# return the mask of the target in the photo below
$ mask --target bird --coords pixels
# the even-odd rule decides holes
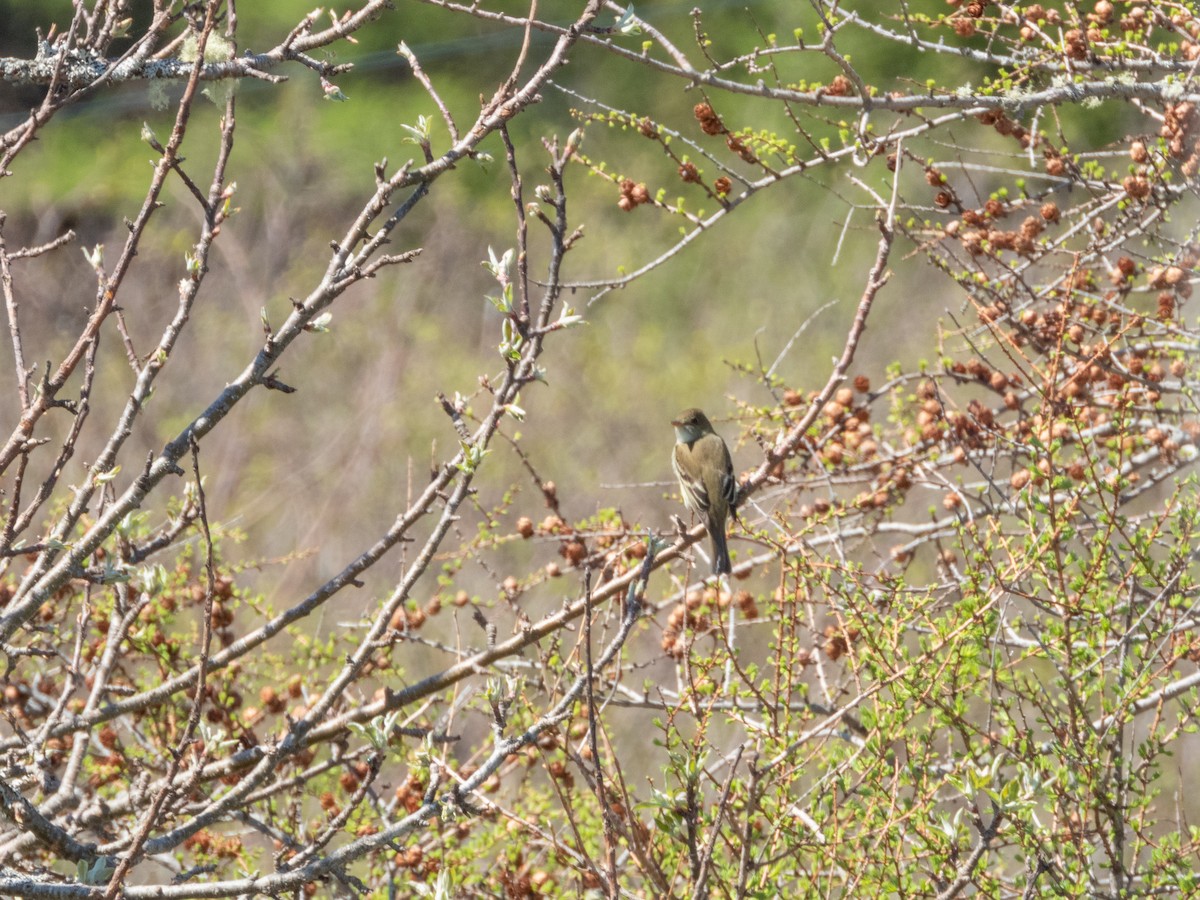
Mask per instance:
[[[684,409],[672,422],[677,436],[672,461],[686,508],[703,517],[712,543],[712,572],[717,575],[729,573],[731,569],[726,537],[726,521],[737,500],[738,484],[734,474],[730,452],[725,442],[714,430],[708,418],[699,408]]]

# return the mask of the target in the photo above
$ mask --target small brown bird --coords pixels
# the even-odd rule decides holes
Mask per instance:
[[[684,411],[671,423],[675,429],[677,442],[674,448],[672,461],[686,507],[703,517],[712,543],[714,574],[730,573],[731,569],[726,537],[726,521],[737,500],[738,486],[728,448],[701,410],[693,408]]]

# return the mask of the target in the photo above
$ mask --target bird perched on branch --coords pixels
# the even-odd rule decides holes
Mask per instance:
[[[670,423],[675,427],[676,439],[672,461],[685,504],[689,509],[703,517],[712,543],[714,574],[730,573],[731,569],[726,537],[726,521],[737,500],[738,486],[732,465],[731,455],[725,442],[714,430],[709,420],[701,410],[693,408],[684,411]]]

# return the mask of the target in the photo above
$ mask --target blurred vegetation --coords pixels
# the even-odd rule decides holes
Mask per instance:
[[[1195,694],[1179,671],[1194,662],[1196,491],[1185,470],[1193,449],[1195,332],[1182,312],[1198,262],[1193,179],[1151,134],[1181,108],[1147,99],[984,106],[897,144],[890,131],[930,124],[944,109],[877,113],[878,150],[835,156],[864,139],[860,105],[786,103],[750,89],[832,90],[847,69],[885,93],[975,97],[1062,87],[1050,51],[1014,74],[988,56],[1022,50],[997,5],[917,0],[872,21],[980,55],[936,52],[856,26],[837,33],[844,68],[818,50],[829,5],[704,0],[637,7],[650,32],[611,35],[615,47],[669,64],[666,42],[747,87],[745,94],[706,88],[585,41],[509,126],[525,201],[552,215],[552,146],[583,136],[563,175],[569,227],[584,229],[555,285],[587,325],[550,335],[536,359],[547,378],[523,386],[480,465],[446,409],[483,428],[505,376],[496,280],[481,263],[519,244],[504,143],[494,132],[391,232],[388,252],[422,251],[338,295],[327,329],[301,334],[273,373],[296,393],[253,390],[202,444],[203,499],[190,471],[131,513],[5,650],[14,697],[61,696],[72,717],[21,743],[63,709],[10,702],[2,738],[15,766],[36,748],[53,774],[87,740],[87,789],[132,823],[127,760],[159,776],[193,709],[205,708],[205,732],[172,758],[213,767],[171,814],[188,821],[282,741],[288,749],[270,783],[294,776],[301,789],[245,805],[264,821],[202,827],[161,853],[175,867],[236,864],[283,872],[299,850],[323,861],[341,844],[426,816],[353,871],[371,884],[433,891],[438,879],[477,896],[608,894],[766,896],[785,889],[922,897],[963,892],[996,897],[1016,883],[1064,896],[1123,881],[1101,871],[1114,856],[1184,896],[1199,839],[1153,805],[1152,783],[1190,819]],[[7,557],[0,615],[32,571],[85,537],[153,459],[230,384],[321,282],[336,242],[385,174],[422,155],[413,133],[427,119],[433,160],[452,145],[437,107],[395,48],[407,43],[463,130],[513,69],[524,30],[427,3],[408,2],[313,56],[355,68],[327,77],[292,63],[281,85],[245,77],[236,86],[236,135],[225,182],[238,185],[171,363],[139,410],[110,487],[75,520],[67,542]],[[74,245],[19,262],[21,331],[38,374],[69,351],[103,292],[87,256],[102,245],[111,266],[160,159],[142,129],[167,142],[184,87],[136,82],[97,88],[59,112],[0,181],[6,247],[38,246],[74,229]],[[737,579],[710,585],[671,540],[681,508],[669,461],[673,413],[702,405],[728,441],[749,497],[733,537]],[[22,456],[25,496],[44,479],[57,490],[27,534],[41,541],[68,511],[138,378],[117,328],[100,335],[87,426],[71,445],[71,416],[51,409],[36,436],[74,449],[60,476],[53,452]],[[175,310],[204,219],[190,190],[172,174],[117,299],[130,344],[146,354]],[[254,653],[212,672],[196,705],[181,686],[160,706],[108,711],[183,677],[205,637],[224,653],[343,574],[445,471],[455,473],[391,551]],[[632,648],[587,679],[579,614],[426,694],[424,680],[539,627],[596,592],[593,650]],[[224,84],[192,106],[181,166],[204,190],[220,151]],[[32,56],[35,28],[66,27],[73,3],[0,3],[0,56]],[[238,3],[238,52],[262,52],[280,42],[311,3]],[[86,710],[73,677],[122,647],[116,689]],[[867,278],[878,258],[889,274],[849,370],[830,380],[857,313],[882,285]],[[669,260],[614,290],[604,286],[648,265],[756,180],[755,193]],[[136,568],[130,589],[105,570],[181,522],[179,546]],[[550,239],[528,206],[534,302],[562,236]],[[0,88],[0,133],[20,127],[41,90]],[[349,659],[357,666],[318,722],[306,718]],[[80,643],[44,666],[38,654],[53,629]],[[521,77],[529,78],[555,41],[535,29]],[[539,3],[540,21],[565,26],[581,4]],[[708,189],[722,165],[746,180],[718,196]],[[76,857],[56,847],[44,856],[66,882]],[[0,422],[21,420],[20,397],[3,390]],[[470,475],[444,540],[430,536]],[[628,183],[663,203],[623,209]],[[133,3],[131,35],[148,26],[153,4]],[[448,777],[466,781],[499,760],[461,799]],[[504,0],[482,11],[524,16],[529,8]],[[76,397],[88,373],[80,366],[60,393]],[[1176,43],[1153,51],[1177,67],[1185,51]],[[308,892],[349,890],[335,878]],[[1039,139],[1014,143],[1014,123]]]
[[[802,284],[801,310],[841,301],[814,324],[788,370],[798,381],[824,371],[872,248],[851,238],[830,267],[845,206],[828,187],[839,179],[820,173],[773,208],[748,206],[735,230],[756,236],[728,253],[720,233],[701,242],[702,265],[655,274],[605,304],[605,325],[549,352],[562,385],[533,398],[581,445],[598,451],[562,459],[553,439],[527,438],[581,515],[595,504],[623,506],[635,516],[665,508],[669,411],[699,402],[717,410],[725,393],[745,397],[753,388],[730,378],[731,365],[775,356],[799,324],[793,299]],[[237,151],[231,177],[239,183],[238,259],[222,259],[220,298],[200,309],[194,339],[195,400],[171,394],[155,403],[172,412],[146,445],[169,438],[254,347],[260,306],[282,317],[291,294],[317,273],[327,233],[304,223],[344,219],[368,185],[373,162],[412,156],[404,126],[437,113],[393,49],[400,39],[411,46],[450,107],[465,119],[478,100],[479,86],[502,80],[521,41],[520,30],[467,23],[434,8],[407,7],[337,50],[336,61],[355,61],[355,72],[337,80],[350,102],[325,103],[314,76],[299,74],[282,87],[247,81],[239,86]],[[495,161],[485,166],[468,165],[440,191],[436,211],[424,210],[397,237],[424,247],[419,273],[386,273],[349,302],[366,305],[367,315],[347,314],[332,340],[305,350],[319,383],[295,379],[312,410],[339,407],[347,391],[363,390],[357,358],[381,358],[372,389],[361,401],[377,411],[367,435],[297,421],[286,405],[266,404],[230,438],[248,480],[230,476],[215,498],[226,517],[268,529],[268,555],[316,540],[301,525],[314,520],[298,503],[317,502],[310,479],[333,459],[395,459],[396,470],[364,465],[363,473],[386,483],[360,485],[363,497],[320,541],[332,565],[389,516],[389,482],[411,457],[421,467],[444,418],[431,400],[436,391],[474,391],[474,361],[448,384],[439,347],[464,337],[475,343],[494,330],[485,272],[462,263],[513,243],[502,148],[495,137],[483,145]],[[132,85],[82,102],[58,123],[59,133],[20,158],[19,176],[4,184],[10,239],[36,243],[74,226],[83,246],[116,242],[118,232],[106,232],[114,214],[131,216],[148,172],[139,139],[143,121],[164,136],[174,113],[152,108],[145,85]],[[650,226],[616,209],[616,189],[575,172],[592,205],[582,223],[599,238],[581,243],[575,266],[594,278],[647,263],[647,246],[673,236],[675,225]],[[681,85],[647,94],[644,74],[582,46],[564,84],[582,95],[618,97],[641,113],[685,129],[698,96]],[[593,125],[586,149],[597,158],[619,155],[624,173],[674,194],[684,187],[653,148]],[[734,43],[792,20],[778,4],[716,4],[705,15],[710,31]],[[580,124],[570,110],[593,111],[551,88],[535,117],[515,121],[514,138],[531,158],[544,134],[564,136]],[[303,2],[239,7],[242,47],[253,51],[310,8]],[[143,303],[170,302],[171,268],[187,246],[183,219],[177,245],[164,244],[170,230],[152,233],[140,253],[162,259],[158,285],[137,285]],[[45,316],[80,315],[90,299],[82,259],[72,258],[76,292],[54,291],[38,309]],[[687,8],[663,4],[638,11],[682,43],[693,29]],[[741,119],[758,127],[781,126],[780,114],[748,99]],[[285,489],[261,495],[275,473],[294,471],[295,456],[309,461]],[[907,322],[923,336],[940,306],[932,303],[928,319],[901,312],[881,329]],[[201,129],[213,129],[218,110],[206,102],[194,111]],[[39,14],[38,25],[65,20],[67,3]],[[287,438],[253,442],[249,459],[243,429]],[[199,144],[188,161],[206,167],[211,150]],[[869,215],[859,215],[849,234],[870,234]],[[297,181],[306,185],[303,198],[278,192]],[[599,485],[643,484],[599,494]],[[173,205],[186,203],[183,190],[173,185]],[[895,346],[888,340],[879,364],[891,360]],[[213,358],[214,347],[229,351],[228,359]],[[328,570],[293,577],[328,576]]]

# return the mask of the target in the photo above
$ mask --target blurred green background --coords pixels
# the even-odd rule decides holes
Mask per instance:
[[[667,528],[679,502],[671,496],[669,418],[683,406],[702,405],[732,442],[737,401],[769,405],[771,394],[737,367],[768,368],[814,311],[828,303],[776,369],[785,384],[806,391],[825,383],[877,248],[871,197],[852,178],[889,193],[888,171],[878,159],[868,166],[820,166],[756,197],[665,267],[587,306],[595,291],[580,290],[565,300],[585,314],[590,325],[553,338],[545,360],[550,384],[529,389],[521,400],[534,422],[520,442],[543,478],[556,481],[567,519],[612,506],[652,528]],[[206,444],[211,515],[252,535],[240,556],[274,557],[311,547],[318,552],[299,564],[266,570],[263,589],[294,597],[333,574],[390,524],[433,461],[448,456],[457,442],[434,395],[477,392],[480,373],[499,373],[499,317],[484,297],[496,288],[479,262],[515,244],[515,224],[502,146],[494,137],[484,145],[494,162],[460,164],[394,235],[393,250],[423,249],[419,259],[350,290],[333,308],[332,333],[311,336],[287,354],[280,376],[297,394],[256,391]],[[387,157],[391,169],[417,153],[403,127],[432,116],[435,154],[449,143],[440,115],[394,50],[400,40],[410,45],[464,130],[514,64],[523,32],[415,3],[402,3],[329,57],[356,67],[335,80],[349,102],[326,102],[315,74],[290,65],[283,86],[248,81],[238,86],[238,128],[231,172],[240,213],[223,228],[194,318],[136,431],[126,469],[179,432],[252,358],[262,342],[261,309],[276,325],[321,276],[329,251],[373,189],[372,164]],[[9,247],[45,242],[71,226],[85,249],[103,243],[114,260],[147,186],[153,154],[140,139],[144,121],[165,141],[174,107],[157,108],[145,83],[108,88],[56,117],[0,184]],[[682,220],[645,207],[622,213],[616,186],[576,165],[568,179],[571,221],[588,235],[567,258],[567,280],[600,280],[648,263],[679,237]],[[881,297],[854,370],[880,382],[888,362],[912,363],[935,353],[936,320],[965,303],[959,293],[903,247],[893,254],[894,279]],[[138,352],[147,353],[174,310],[178,280],[199,224],[194,202],[174,177],[120,298]],[[703,136],[691,112],[702,93],[582,43],[560,75],[564,87],[618,109],[652,117],[727,160],[722,139]],[[81,252],[71,248],[21,265],[16,273],[29,360],[59,359],[95,301],[96,281]],[[763,46],[770,33],[816,35],[815,15],[807,4],[705,0],[698,5],[716,57]],[[583,152],[618,173],[711,214],[715,204],[682,180],[656,144],[631,130],[589,125]],[[601,111],[550,88],[540,104],[511,126],[529,200],[546,158],[541,139],[566,135],[581,124],[571,110]],[[951,85],[975,76],[963,64],[875,41],[855,63],[867,79],[904,88],[933,77]],[[114,332],[104,335],[93,416],[67,479],[79,478],[134,378]],[[34,29],[67,20],[70,4],[0,3],[0,53],[28,57],[35,49]],[[263,50],[282,39],[311,3],[239,4],[239,51]],[[494,506],[511,482],[522,486],[512,512],[541,519],[544,504],[513,454],[500,452],[479,487],[482,507]],[[772,130],[800,142],[781,108],[750,97],[712,98],[728,127]],[[214,153],[219,107],[200,102],[183,151],[189,173],[205,186]],[[660,2],[636,10],[699,63],[691,4]],[[828,58],[808,53],[778,60],[783,80],[829,81],[837,71]],[[0,87],[0,120],[11,129],[41,94],[7,85]],[[835,138],[842,123],[797,111],[814,135]],[[547,20],[568,22],[581,5],[559,1],[538,7]],[[1093,116],[1082,131],[1122,133],[1122,115]],[[532,278],[546,257],[538,224],[532,222]],[[736,466],[749,469],[761,456],[753,445],[735,448]],[[14,421],[13,392],[0,389],[0,417]],[[554,542],[515,555],[556,558]],[[954,146],[922,147],[932,158],[954,158]],[[552,39],[535,33],[530,60]],[[613,39],[637,53],[642,36]],[[921,172],[913,170],[910,188],[924,187]],[[970,185],[985,199],[991,184]],[[939,11],[932,1],[909,8]]]

